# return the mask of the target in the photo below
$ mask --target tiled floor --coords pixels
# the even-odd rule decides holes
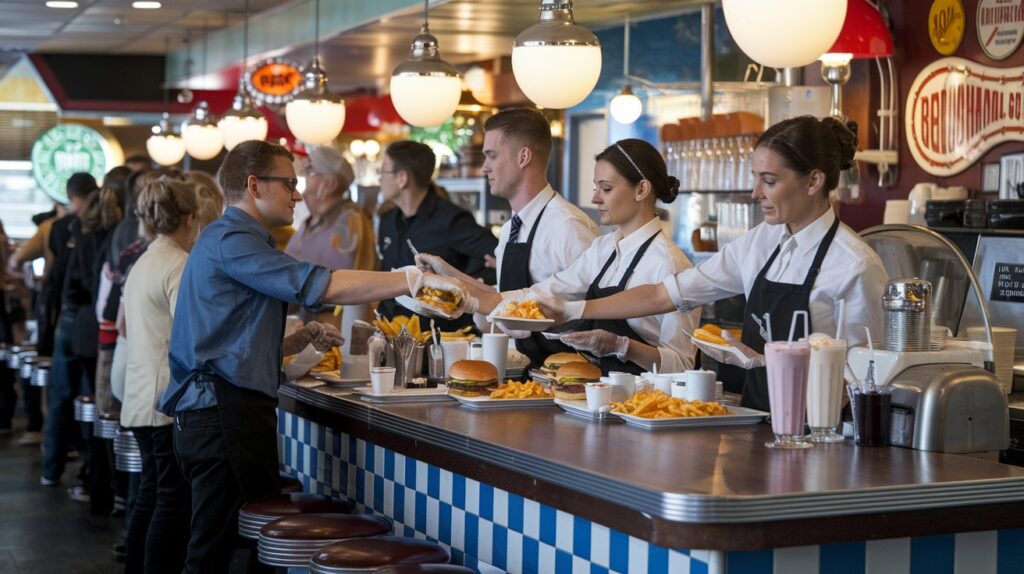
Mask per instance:
[[[38,447],[20,447],[16,442],[20,432],[16,430],[12,435],[0,435],[0,574],[57,573],[110,574],[123,572],[123,566],[113,560],[111,550],[122,528],[122,518],[92,517],[88,511],[88,504],[72,501],[66,493],[66,486],[51,488],[39,486],[41,452]],[[69,480],[75,467],[65,473],[65,481]]]

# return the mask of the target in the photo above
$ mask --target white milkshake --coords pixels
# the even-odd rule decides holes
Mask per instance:
[[[815,337],[810,340],[810,354],[808,376],[807,405],[807,420],[812,433],[806,439],[812,442],[826,443],[843,441],[843,437],[834,431],[840,421],[842,399],[844,392],[844,369],[846,361],[847,343],[845,339],[819,339]]]

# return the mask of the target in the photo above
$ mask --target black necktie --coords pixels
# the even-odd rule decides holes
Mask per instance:
[[[518,242],[519,233],[522,225],[522,220],[518,215],[514,215],[511,221],[511,230],[509,238],[509,243],[514,243]]]

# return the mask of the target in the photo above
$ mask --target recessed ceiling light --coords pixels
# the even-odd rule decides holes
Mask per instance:
[[[61,9],[73,9],[79,6],[78,2],[74,1],[64,0],[50,0],[45,3],[45,5],[50,8]]]
[[[158,9],[162,7],[161,2],[155,1],[132,1],[132,7],[136,9]]]

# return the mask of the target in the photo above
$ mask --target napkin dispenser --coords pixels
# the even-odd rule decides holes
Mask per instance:
[[[890,439],[893,445],[928,451],[955,453],[998,451],[1008,449],[1009,435],[1008,406],[1006,396],[995,375],[977,366],[965,364],[935,363],[915,365],[898,373],[891,381],[892,427]]]

